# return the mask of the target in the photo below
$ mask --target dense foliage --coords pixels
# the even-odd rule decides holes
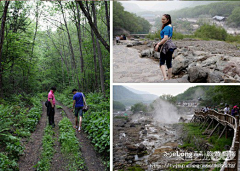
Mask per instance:
[[[87,105],[88,105],[90,109],[85,113],[84,112],[82,126],[84,131],[88,134],[88,138],[90,138],[96,150],[100,153],[101,153],[107,166],[110,167],[110,114],[110,109],[109,100],[106,100],[101,93],[87,93],[89,94],[85,94]],[[69,97],[69,94],[58,94],[58,100],[59,100],[65,105],[72,108],[72,97],[73,96]]]
[[[125,105],[120,102],[117,101],[113,101],[113,109],[116,110],[125,111],[126,108]]]
[[[207,90],[211,88],[211,86],[193,86],[195,87],[191,87],[187,89],[187,90],[180,94],[179,94],[176,96],[177,102],[180,101],[190,100],[194,99],[203,98],[201,99],[205,98],[205,94]]]
[[[4,39],[0,59],[0,94],[0,98],[8,97],[11,94],[24,92],[29,93],[46,91],[52,86],[56,86],[58,90],[74,85],[79,89],[89,92],[94,91],[98,91],[104,93],[109,93],[110,67],[109,48],[104,45],[109,43],[109,34],[108,29],[109,23],[105,20],[109,19],[109,2],[97,2],[93,1],[89,2],[71,1],[72,2],[58,1],[45,2],[41,1],[34,3],[30,1],[10,1],[6,15],[6,23],[4,28],[0,28],[0,31],[4,30]],[[88,19],[85,15],[82,10],[81,4],[89,15],[94,27],[89,24]],[[4,11],[4,6],[6,1],[0,1],[0,16],[2,16]],[[106,4],[108,11],[106,11]]]
[[[175,96],[168,94],[163,94],[165,95],[161,95],[159,98],[163,100],[167,101],[173,104],[175,104],[177,99],[176,96]]]
[[[212,17],[218,15],[226,17],[228,17],[228,21],[229,21],[233,22],[236,26],[240,26],[239,16],[240,2],[216,2],[218,3],[213,3],[206,5],[199,6],[192,8],[187,8],[176,11],[171,13],[173,18],[182,18],[187,17],[191,18],[198,17],[204,15],[208,15]]]
[[[133,33],[148,33],[150,29],[151,26],[149,22],[145,19],[134,14],[126,11],[124,11],[124,8],[120,2],[114,1],[113,4],[113,27],[116,28],[124,28],[124,29]]]
[[[224,28],[215,26],[216,25],[211,25],[206,24],[202,25],[199,29],[197,29],[195,33],[194,33],[196,37],[202,38],[205,39],[212,39],[221,40],[225,41],[226,40],[228,35],[226,30]]]
[[[23,152],[23,144],[21,143],[21,139],[30,137],[31,133],[35,130],[35,126],[36,126],[41,116],[42,104],[41,106],[40,101],[41,97],[37,96],[32,97],[25,95],[14,96],[11,103],[7,102],[3,102],[0,105],[0,149],[4,149],[4,151],[0,152],[0,170],[18,170],[18,166],[17,162],[19,157]]]
[[[180,94],[176,96],[177,102],[182,101],[195,99],[196,100],[200,100],[202,106],[214,106],[219,105],[223,108],[225,104],[229,104],[230,106],[231,107],[235,105],[239,105],[239,99],[237,95],[240,90],[240,87],[238,86],[222,86],[218,85],[220,86],[195,86],[188,89],[183,93]]]
[[[134,113],[141,112],[139,111],[145,112],[149,111],[147,110],[148,106],[145,104],[141,103],[137,103],[132,106],[131,107],[131,111]]]

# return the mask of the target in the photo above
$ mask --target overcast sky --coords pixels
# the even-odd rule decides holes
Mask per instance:
[[[169,85],[165,85],[161,84],[162,85],[125,85],[128,87],[132,88],[136,90],[148,92],[148,93],[158,95],[156,96],[160,96],[164,94],[169,94],[175,96],[181,93],[182,93],[189,88],[198,85],[196,84],[188,84],[184,85],[180,84]]]

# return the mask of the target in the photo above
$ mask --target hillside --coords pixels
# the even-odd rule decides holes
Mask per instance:
[[[120,102],[125,105],[129,106],[139,102],[148,103],[150,103],[158,97],[158,96],[151,94],[138,94],[131,91],[127,88],[123,86],[113,86],[113,100],[116,101]],[[142,92],[135,90],[133,91],[137,92],[142,93]]]
[[[192,87],[188,89],[183,93],[180,94],[176,96],[177,100],[177,101],[192,100],[200,98],[204,98],[206,95],[206,91],[212,86],[194,86],[196,87]]]

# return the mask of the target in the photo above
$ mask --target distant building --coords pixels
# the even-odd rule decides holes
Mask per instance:
[[[214,16],[213,19],[219,21],[225,21],[226,19],[226,17],[220,16]]]
[[[191,107],[197,107],[199,104],[200,103],[196,100],[185,100],[187,101],[178,102],[177,104],[178,106]]]

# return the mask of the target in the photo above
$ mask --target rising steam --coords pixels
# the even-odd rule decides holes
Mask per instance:
[[[177,108],[172,104],[159,98],[153,103],[154,109],[153,116],[154,120],[160,122],[169,124],[178,123],[179,118],[180,116],[178,115]]]

